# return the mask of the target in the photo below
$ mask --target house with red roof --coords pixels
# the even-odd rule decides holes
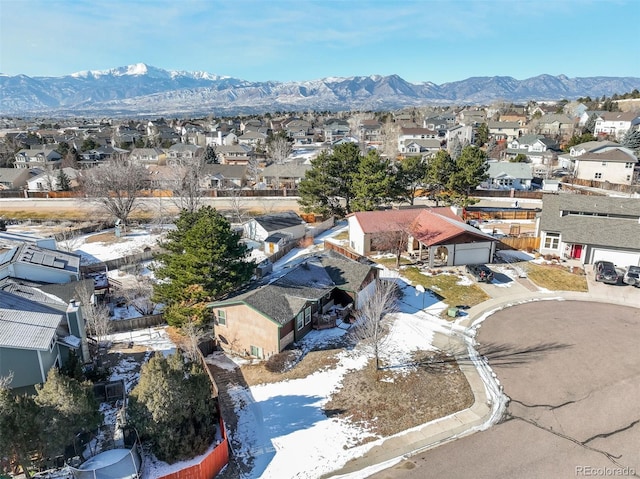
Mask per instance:
[[[393,251],[400,247],[408,253],[427,260],[430,267],[438,265],[451,266],[485,263],[490,262],[494,255],[497,239],[467,224],[450,207],[430,208],[374,211],[353,213],[348,217],[349,231],[349,247],[361,255],[368,255],[375,252]]]

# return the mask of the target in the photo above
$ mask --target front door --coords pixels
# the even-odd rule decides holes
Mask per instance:
[[[583,246],[584,245],[578,244],[573,244],[572,247],[571,254],[571,258],[576,259],[580,259],[582,254]]]

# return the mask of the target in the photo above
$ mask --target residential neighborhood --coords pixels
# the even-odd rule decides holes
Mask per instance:
[[[640,233],[640,113],[599,110],[600,102],[586,101],[417,108],[388,112],[314,112],[178,119],[2,119],[0,185],[0,383],[6,408],[23,415],[27,404],[54,416],[60,406],[45,394],[65,374],[66,387],[80,390],[100,419],[81,425],[81,415],[73,417],[55,448],[44,436],[30,442],[8,441],[10,452],[0,456],[3,471],[17,477],[24,473],[84,477],[207,477],[357,477],[365,469],[372,476],[406,461],[421,467],[412,454],[448,439],[492,432],[506,435],[503,417],[530,418],[494,371],[501,371],[500,348],[477,327],[511,308],[539,306],[523,317],[534,317],[557,301],[624,309],[639,307]],[[161,394],[174,394],[166,422],[156,422],[145,388],[157,383],[167,387]],[[182,450],[171,448],[162,438],[176,425],[169,418],[198,424],[181,438]],[[291,444],[293,435],[308,443],[324,442],[303,464]],[[389,383],[404,400],[393,416],[387,403]],[[606,446],[630,467],[639,467],[616,442]],[[0,435],[13,424],[0,418]],[[34,418],[33,428],[43,434],[46,428]],[[539,334],[534,323],[518,326]],[[179,408],[192,399],[199,405]]]

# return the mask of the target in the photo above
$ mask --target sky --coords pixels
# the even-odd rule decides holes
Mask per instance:
[[[446,83],[476,76],[506,75],[520,80],[543,74],[572,76],[640,76],[640,57],[636,31],[640,22],[640,3],[636,0],[321,0],[172,0],[0,0],[0,72],[6,75],[61,76],[84,70],[101,70],[141,63],[169,70],[203,71],[253,81],[302,81],[322,78],[396,74],[410,82]]]

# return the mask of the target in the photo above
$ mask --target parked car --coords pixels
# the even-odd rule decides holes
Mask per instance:
[[[623,282],[626,284],[635,286],[636,287],[640,287],[640,266],[628,266],[625,271],[623,278]]]
[[[609,284],[617,284],[619,279],[615,266],[612,262],[608,261],[596,261],[594,264],[595,281],[600,281]]]
[[[482,264],[476,264],[474,265],[466,265],[465,269],[469,273],[474,276],[475,279],[480,282],[491,282],[494,277],[493,271],[489,269],[486,265]]]

